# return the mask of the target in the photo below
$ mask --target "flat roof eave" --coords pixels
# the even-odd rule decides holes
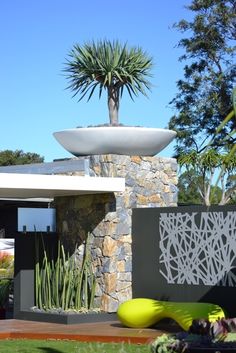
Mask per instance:
[[[125,190],[125,178],[101,177],[78,176],[60,175],[28,174],[14,173],[0,173],[0,198],[13,198],[17,199],[40,198],[52,198],[60,196],[69,196],[85,194],[120,192]]]

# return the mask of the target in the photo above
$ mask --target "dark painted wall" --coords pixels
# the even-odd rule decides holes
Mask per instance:
[[[196,206],[195,207],[157,208],[145,208],[133,209],[132,226],[132,252],[133,256],[132,271],[132,281],[133,297],[143,297],[152,298],[160,300],[185,301],[195,301],[210,302],[218,304],[224,307],[231,317],[236,315],[236,307],[235,303],[236,293],[236,286],[221,285],[206,285],[201,282],[198,284],[188,284],[185,280],[182,284],[170,283],[160,272],[163,268],[163,263],[160,263],[160,257],[162,253],[160,247],[160,223],[161,215],[165,214],[171,220],[169,216],[178,213],[181,219],[183,214],[187,214],[191,215],[196,214],[196,225],[201,227],[202,212],[212,212],[216,220],[216,224],[214,231],[209,228],[206,236],[210,237],[217,227],[221,227],[222,231],[222,248],[226,242],[225,238],[230,236],[235,246],[233,246],[231,257],[235,260],[236,248],[236,223],[235,219],[236,211],[236,206],[217,206],[208,208]],[[206,252],[199,251],[199,257],[205,267],[209,259]],[[230,212],[231,225],[226,227],[222,226],[222,218],[227,216],[228,212]],[[188,246],[195,251],[196,240],[192,241],[190,236],[189,241],[182,246]],[[176,224],[176,229],[170,226],[170,233],[176,230],[179,224]],[[181,242],[181,227],[179,231],[179,242]],[[235,272],[235,268],[232,268],[232,277]],[[184,256],[180,252],[179,257]],[[170,246],[167,242],[165,246]],[[189,261],[193,261],[191,257]],[[172,273],[175,273],[172,268]],[[196,235],[198,233],[196,228]],[[206,257],[204,260],[202,256]]]
[[[39,233],[35,234],[32,233],[22,234],[19,233],[15,239],[15,268],[14,291],[14,318],[18,318],[18,315],[21,310],[28,310],[35,305],[34,278],[34,272],[36,256],[36,240],[38,240],[40,245],[40,257],[42,260],[43,252],[43,242],[45,247],[45,248],[49,249],[50,253],[57,255],[58,240],[58,236],[54,233],[44,234],[43,235]]]
[[[6,200],[1,200],[0,203],[0,232],[2,229],[2,237],[9,238],[14,238],[18,235],[17,229],[18,224],[17,213],[18,207],[24,207],[29,208],[27,207],[38,208],[48,208],[48,202],[37,202]]]
[[[0,205],[0,228],[3,232],[3,236],[7,238],[14,238],[16,233],[17,227],[17,207],[1,207]]]

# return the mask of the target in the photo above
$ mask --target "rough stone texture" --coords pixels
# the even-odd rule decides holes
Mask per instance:
[[[97,277],[96,296],[96,303],[104,310],[108,312],[115,312],[120,303],[132,297],[132,252],[131,248],[132,238],[132,208],[141,207],[177,206],[177,164],[175,159],[169,158],[111,155],[97,155],[85,157],[78,157],[88,159],[89,169],[89,176],[94,177],[124,177],[126,181],[126,191],[107,194],[84,195],[69,197],[58,197],[55,201],[57,212],[57,221],[58,231],[64,244],[71,253],[83,242],[90,232],[91,254],[95,273]],[[84,250],[79,247],[80,251]]]

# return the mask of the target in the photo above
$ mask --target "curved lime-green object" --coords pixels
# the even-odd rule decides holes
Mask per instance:
[[[210,321],[215,321],[220,318],[224,318],[225,316],[223,309],[219,306],[215,304],[194,302],[186,303],[188,302],[173,302],[161,301],[145,298],[135,298],[122,303],[119,307],[117,313],[118,317],[122,324],[128,327],[139,328],[144,328],[149,327],[155,324],[163,318],[169,318],[175,320],[182,329],[187,331],[190,327],[194,319],[207,319]]]

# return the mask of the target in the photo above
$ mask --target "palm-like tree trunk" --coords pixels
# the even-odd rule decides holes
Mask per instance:
[[[119,121],[118,117],[119,105],[119,90],[113,85],[109,87],[108,88],[108,102],[109,116],[110,124],[113,125],[118,125]]]

